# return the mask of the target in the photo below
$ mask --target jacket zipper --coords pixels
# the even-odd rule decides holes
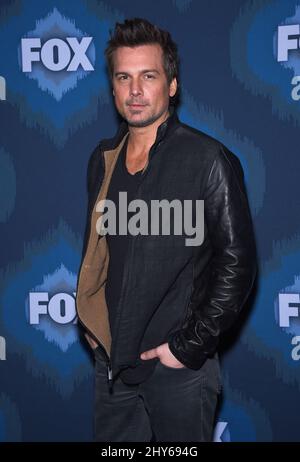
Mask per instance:
[[[102,347],[107,358],[107,368],[108,380],[109,392],[112,393],[112,384],[113,386],[112,377],[112,371],[111,360],[105,349],[103,345],[99,342],[99,343]],[[103,169],[103,180],[105,176],[105,163],[103,149],[101,149],[101,158]]]
[[[98,346],[100,346],[106,358],[107,367],[107,371],[108,383],[110,394],[112,391],[112,372],[111,361],[109,356],[103,344],[97,339],[95,339],[95,338],[91,332],[82,321],[78,318],[81,324],[88,333],[98,344]]]

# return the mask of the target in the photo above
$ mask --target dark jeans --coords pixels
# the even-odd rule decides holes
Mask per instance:
[[[221,389],[221,382],[219,362],[218,357],[208,358],[200,370],[194,370],[187,368],[174,368],[163,365],[159,359],[152,375],[142,383],[135,385],[124,384],[119,376],[114,383],[113,394],[109,393],[106,363],[96,349],[95,359],[95,441],[100,442],[197,442],[212,441],[216,406]]]

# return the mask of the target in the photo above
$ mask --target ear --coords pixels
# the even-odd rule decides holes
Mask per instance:
[[[169,96],[172,97],[176,94],[178,83],[177,85],[177,81],[176,77],[174,77],[170,84],[169,89]]]
[[[115,93],[113,89],[112,94],[113,92],[113,96],[115,96]]]

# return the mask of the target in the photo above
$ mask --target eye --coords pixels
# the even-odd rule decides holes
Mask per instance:
[[[145,74],[146,79],[154,79],[155,78],[154,75],[150,74]]]
[[[122,75],[121,76],[120,75],[118,79],[120,80],[124,80],[128,78],[127,77],[126,75]]]

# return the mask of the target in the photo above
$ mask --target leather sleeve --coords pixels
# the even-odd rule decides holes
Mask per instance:
[[[220,334],[234,323],[252,288],[257,271],[257,258],[253,227],[244,181],[244,175],[239,159],[224,146],[220,144],[219,150],[212,164],[204,194],[204,215],[208,234],[213,250],[210,275],[204,296],[198,305],[195,286],[190,303],[190,314],[180,329],[170,334],[168,341],[170,350],[177,359],[188,367],[197,370],[202,366],[208,356],[212,356],[216,350],[218,345]]]
[[[101,164],[99,144],[92,152],[89,159],[87,169],[86,175],[86,179],[87,197],[88,195],[87,203],[87,207],[85,225],[82,250],[81,259],[82,260],[85,254],[87,246],[88,237],[90,230],[90,221],[92,209],[94,205],[94,201],[96,200],[96,195],[99,179],[99,175]]]

